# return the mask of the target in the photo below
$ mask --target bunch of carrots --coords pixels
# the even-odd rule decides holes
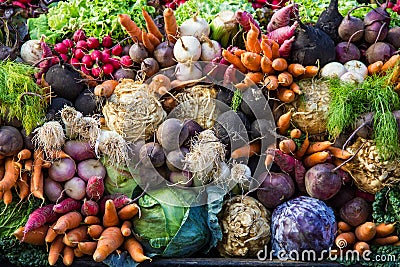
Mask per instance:
[[[238,70],[246,74],[246,78],[257,84],[262,84],[267,91],[276,91],[276,97],[281,101],[285,103],[289,103],[295,100],[296,95],[301,94],[301,89],[295,81],[295,79],[310,78],[317,75],[319,68],[315,66],[303,66],[297,63],[289,64],[286,59],[290,53],[291,44],[294,40],[294,35],[290,40],[286,40],[282,45],[262,34],[259,40],[260,30],[252,23],[250,23],[251,28],[247,33],[245,40],[246,49],[235,48],[231,49],[223,50],[222,55],[226,61],[230,63]]]
[[[24,200],[31,194],[36,197],[44,200],[43,189],[43,174],[41,171],[42,166],[49,167],[49,163],[42,160],[42,156],[39,152],[32,153],[32,151],[28,149],[23,149],[15,156],[2,157],[0,160],[0,199],[2,199],[7,206],[13,201],[12,192],[14,189],[22,202]]]
[[[49,254],[48,259],[50,265],[55,265],[61,256],[63,264],[67,266],[71,265],[74,259],[87,255],[91,255],[96,262],[100,262],[116,250],[124,250],[128,252],[134,261],[139,262],[151,259],[144,255],[143,247],[132,235],[132,226],[131,219],[140,213],[139,206],[134,203],[129,203],[120,208],[115,203],[113,199],[106,200],[103,215],[92,215],[84,217],[81,213],[75,210],[69,211],[63,214],[57,214],[53,212],[54,205],[51,204],[40,208],[30,216],[33,219],[25,225],[17,229],[14,234],[20,241],[35,245],[48,245]]]
[[[395,231],[395,223],[387,223],[389,224],[381,223],[376,225],[374,222],[366,222],[356,227],[355,228],[343,221],[339,221],[338,224],[338,234],[335,240],[335,245],[340,249],[345,250],[352,249],[356,251],[361,255],[366,251],[370,250],[370,244],[377,245],[389,245],[400,246],[399,237],[393,234]]]
[[[381,74],[385,74],[388,70],[394,68],[394,70],[390,78],[389,77],[389,82],[394,85],[394,89],[399,95],[400,93],[400,55],[398,54],[394,54],[393,56],[389,58],[386,62],[381,61],[377,61],[371,64],[367,67],[368,69],[368,74],[371,75],[377,74],[377,75]]]
[[[131,19],[129,15],[125,14],[121,14],[118,16],[119,22],[121,25],[127,32],[134,42],[142,42],[144,46],[151,54],[157,46],[163,41],[163,36],[156,24],[146,10],[142,9],[142,14],[146,22],[146,30],[139,28],[135,22]],[[173,10],[170,8],[166,8],[163,13],[164,21],[164,27],[167,38],[170,42],[175,43],[177,38],[176,37],[178,33],[178,28]]]

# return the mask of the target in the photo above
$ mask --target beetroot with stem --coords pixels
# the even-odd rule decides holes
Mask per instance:
[[[360,197],[357,197],[349,201],[342,206],[340,210],[340,217],[346,222],[351,225],[355,227],[367,221],[371,214],[372,210],[370,205],[364,199]]]
[[[350,42],[341,42],[337,44],[335,49],[336,53],[336,58],[339,62],[343,64],[351,60],[359,60],[361,57],[361,53],[357,46]]]
[[[350,14],[353,9],[351,9],[343,19],[338,28],[338,34],[340,38],[344,41],[349,41],[350,39],[355,42],[360,40],[363,36],[364,32],[364,23],[361,19],[351,16]]]
[[[305,175],[305,182],[307,193],[312,197],[317,198],[323,200],[327,200],[331,198],[338,193],[341,187],[342,180],[338,172],[334,171],[335,167],[333,164],[327,163],[322,164],[318,164],[314,166],[307,171]]]
[[[257,181],[262,181],[261,185],[257,190],[257,198],[265,207],[273,209],[286,200],[293,196],[295,191],[295,187],[293,181],[289,175],[282,173],[276,173],[267,171],[261,174],[257,179]]]

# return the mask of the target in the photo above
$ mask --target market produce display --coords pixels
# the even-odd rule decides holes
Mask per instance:
[[[365,266],[397,266],[400,256],[400,1],[390,1],[371,3],[338,0],[320,1],[231,0],[227,1],[169,1],[165,0],[109,1],[70,0],[66,1],[0,1],[0,175],[0,262],[9,262],[16,266],[68,266],[80,261],[92,261],[100,266],[135,266],[161,258],[215,257],[250,258],[261,260],[332,261],[346,265],[359,263]]]

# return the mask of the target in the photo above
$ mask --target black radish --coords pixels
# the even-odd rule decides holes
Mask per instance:
[[[342,21],[343,17],[339,12],[338,9],[338,0],[331,0],[331,1],[328,7],[325,11],[323,11],[319,17],[315,26],[320,28],[331,37],[334,42],[336,43],[340,42],[341,39],[338,33],[338,28]]]

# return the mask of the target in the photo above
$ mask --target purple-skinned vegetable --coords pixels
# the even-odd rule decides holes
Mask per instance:
[[[335,49],[336,53],[336,58],[339,62],[343,64],[351,60],[359,60],[361,57],[361,53],[357,46],[352,43],[348,42],[341,42],[337,44]]]
[[[289,39],[294,36],[295,32],[296,29],[299,24],[296,20],[293,25],[289,26],[285,26],[277,29],[273,31],[268,33],[267,36],[268,38],[273,40],[277,42],[281,45],[284,41]]]
[[[71,198],[67,198],[57,204],[54,205],[53,210],[54,212],[62,214],[68,213],[68,212],[81,209],[81,202],[82,201]]]
[[[68,140],[64,145],[63,149],[70,157],[76,161],[81,161],[93,158],[95,157],[95,154],[94,149],[88,142],[76,140]]]
[[[86,188],[86,194],[90,200],[98,201],[103,196],[105,188],[104,183],[104,178],[99,176],[93,176],[88,180]]]
[[[295,187],[292,178],[288,174],[282,173],[276,173],[267,171],[261,174],[257,179],[258,181],[262,181],[260,186],[257,190],[257,198],[265,207],[273,209],[286,200],[293,196],[295,191]]]
[[[292,44],[293,44],[295,40],[295,36],[294,36],[289,39],[285,40],[281,46],[280,44],[279,51],[280,57],[284,58],[288,58],[290,55]]]
[[[72,159],[66,158],[55,161],[55,162],[52,163],[51,167],[49,169],[48,174],[49,172],[49,177],[55,181],[59,182],[63,182],[73,178],[76,170],[76,166],[75,163]]]
[[[53,211],[54,204],[49,204],[37,209],[30,214],[24,228],[24,235],[28,232],[36,229],[47,223],[51,223],[56,221],[58,219],[59,215]]]
[[[248,11],[237,10],[235,14],[235,17],[237,21],[243,28],[245,32],[248,32],[251,28],[250,23],[254,24],[259,30],[261,32],[260,26],[259,25],[255,20],[251,13],[247,12]]]
[[[84,180],[84,181],[88,181],[92,176],[99,176],[103,178],[105,178],[106,174],[106,170],[104,166],[100,161],[101,160],[93,159],[90,159],[82,161],[77,165],[77,170],[78,176]]]
[[[290,4],[288,5],[283,7],[274,12],[267,26],[267,31],[270,32],[282,27],[288,26],[290,23],[291,14],[293,11],[294,4]]]
[[[319,164],[312,167],[306,172],[305,177],[305,182],[307,193],[312,197],[317,198],[323,200],[327,200],[331,198],[338,193],[341,187],[342,180],[338,172],[334,171],[335,167],[333,164],[327,163]]]

